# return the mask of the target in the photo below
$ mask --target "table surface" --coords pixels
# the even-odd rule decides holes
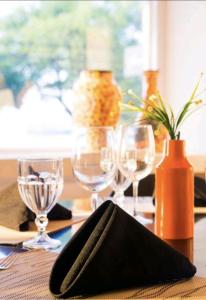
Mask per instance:
[[[197,268],[197,272],[195,277],[187,281],[172,283],[150,287],[132,289],[121,291],[116,291],[93,297],[96,299],[116,299],[141,298],[160,299],[163,297],[173,297],[173,298],[181,296],[188,297],[194,296],[199,298],[206,299],[206,215],[196,215],[195,230],[194,239],[186,240],[172,241],[168,242],[179,251],[187,255]],[[0,299],[53,299],[49,292],[48,287],[49,276],[51,271],[52,266],[58,254],[39,250],[33,250],[19,254],[13,266],[9,270],[0,271]],[[81,225],[81,223],[77,223],[69,228],[65,228],[57,232],[53,233],[53,237],[60,239],[64,245],[69,240],[73,234]],[[81,208],[81,201],[76,202],[78,209],[86,208],[88,211],[88,203],[84,200]],[[153,230],[153,225],[149,225],[149,229]]]

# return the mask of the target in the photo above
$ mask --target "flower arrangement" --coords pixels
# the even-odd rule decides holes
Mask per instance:
[[[169,105],[165,104],[158,90],[154,95],[152,95],[147,99],[142,99],[138,96],[131,90],[128,91],[128,94],[136,100],[137,104],[134,103],[134,101],[128,101],[128,103],[120,103],[120,108],[126,111],[141,112],[142,116],[141,120],[144,121],[154,123],[154,121],[157,125],[157,129],[155,131],[155,135],[158,135],[158,130],[159,126],[163,125],[167,130],[169,135],[172,140],[180,140],[180,127],[186,118],[190,116],[193,112],[200,108],[203,103],[203,100],[199,98],[200,95],[205,89],[200,93],[198,93],[199,88],[202,74],[194,89],[189,99],[183,106],[179,113],[175,117],[173,110]]]

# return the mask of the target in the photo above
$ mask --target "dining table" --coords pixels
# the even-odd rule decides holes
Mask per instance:
[[[71,238],[75,232],[79,229],[91,213],[90,207],[88,198],[79,199],[64,201],[64,205],[72,208],[74,221],[50,221],[50,236],[59,239],[62,243],[62,247],[54,251],[34,250],[23,251],[18,254],[15,261],[11,267],[6,270],[0,270],[0,299],[5,300],[10,299],[14,300],[21,299],[38,300],[45,299],[47,300],[54,299],[49,290],[49,280],[52,268],[60,252],[65,245]],[[206,299],[206,208],[198,210],[196,207],[195,212],[194,239],[172,240],[165,241],[177,250],[187,256],[197,269],[195,276],[188,280],[184,280],[155,285],[147,285],[139,287],[134,287],[126,289],[109,291],[106,293],[83,298],[86,299],[152,299],[182,299],[186,298],[197,299]],[[151,197],[146,199],[142,196],[139,206],[139,212],[151,220],[150,224],[146,225],[149,230],[154,231],[154,223],[155,213]],[[130,197],[126,197],[125,201],[132,203]],[[34,230],[32,222],[29,229]]]

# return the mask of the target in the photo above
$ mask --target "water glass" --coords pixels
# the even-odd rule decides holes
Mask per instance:
[[[18,162],[18,186],[19,192],[24,203],[30,210],[36,214],[35,224],[37,225],[38,233],[36,237],[23,243],[23,246],[27,248],[33,248],[54,249],[60,246],[61,242],[58,240],[53,239],[48,236],[46,232],[46,227],[48,223],[47,213],[52,209],[61,193],[63,188],[63,161],[60,159],[20,159]]]

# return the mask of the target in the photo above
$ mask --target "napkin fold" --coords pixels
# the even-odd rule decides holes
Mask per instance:
[[[18,188],[16,183],[14,183],[0,192],[0,225],[16,230],[18,230],[20,224],[25,222],[27,221],[27,217],[26,208],[23,202],[20,198],[18,191]]]
[[[191,264],[189,260],[157,237],[119,207],[110,201],[106,201],[94,212],[76,233],[59,255],[53,267],[50,277],[50,281],[49,285],[51,293],[57,298],[63,298],[82,297],[87,295],[96,294],[110,290],[119,289],[180,280],[184,278],[190,278],[195,274],[196,270],[195,266]]]
[[[151,174],[149,175],[141,180],[140,180],[138,188],[138,195],[141,197],[152,197],[154,193],[155,187],[155,175],[153,174]],[[127,189],[124,194],[126,195],[124,196],[128,196],[132,197],[133,195],[133,190],[132,183]]]
[[[202,177],[195,176],[194,180],[195,192],[195,206],[200,207],[206,207],[206,186],[205,179],[201,178]]]
[[[48,214],[47,216],[49,220],[61,220],[70,219],[72,218],[72,214],[71,210],[68,209],[62,206],[61,204],[57,203],[56,204],[53,208]],[[28,220],[30,221],[34,221],[36,217],[36,216],[32,211],[27,208],[27,212]]]
[[[27,222],[35,220],[35,215],[26,207],[21,198],[19,194],[18,187],[16,183],[15,183],[0,192],[0,225],[16,230],[20,229],[25,230],[27,229]],[[48,215],[49,220],[58,220],[71,219],[72,215],[71,211],[65,208],[57,203]]]

